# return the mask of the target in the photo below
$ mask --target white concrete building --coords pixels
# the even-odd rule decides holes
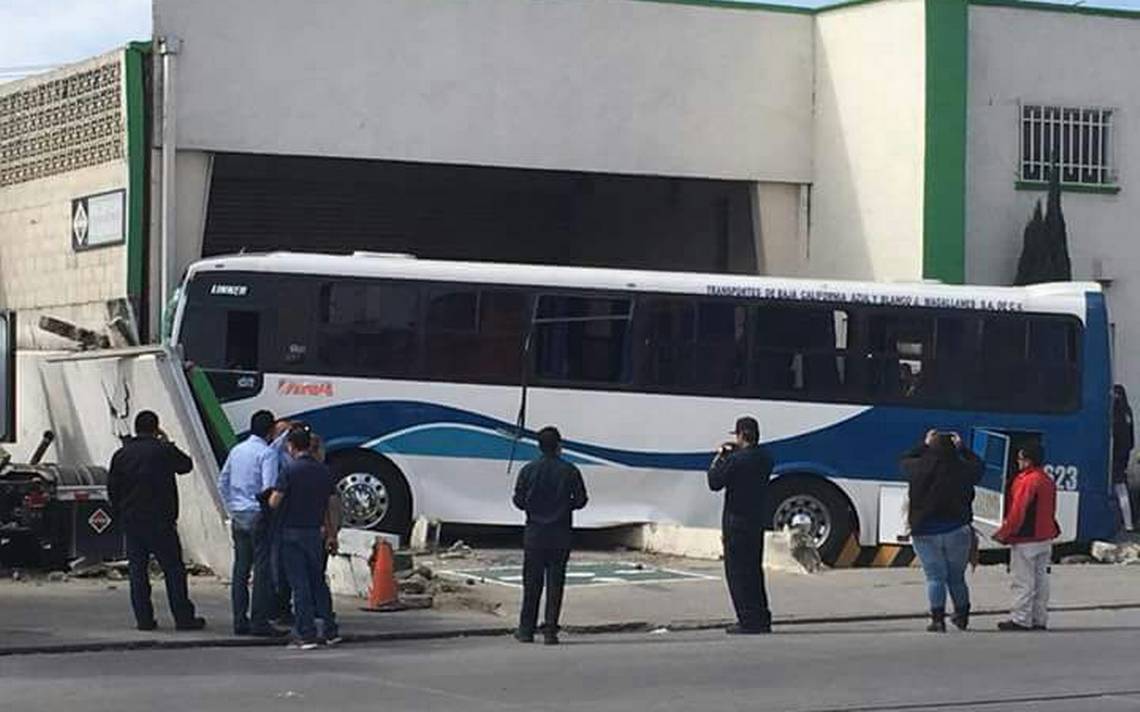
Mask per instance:
[[[1140,194],[1131,184],[1140,168],[1139,13],[1006,0],[858,0],[816,10],[712,0],[344,0],[333,12],[300,0],[199,1],[154,0],[155,39],[92,61],[118,68],[116,148],[97,164],[36,171],[26,165],[52,164],[87,110],[76,104],[55,135],[35,120],[44,110],[28,100],[43,84],[79,75],[81,66],[0,87],[0,308],[18,309],[23,347],[57,346],[34,326],[44,312],[102,330],[107,301],[131,302],[145,339],[157,336],[164,270],[168,289],[188,263],[202,256],[245,249],[396,250],[430,256],[748,272],[788,275],[1010,284],[1024,224],[1044,190],[1043,158],[1060,153],[1074,278],[1110,282],[1119,379],[1140,393],[1140,368],[1129,355],[1140,337],[1140,251],[1129,232],[1140,216]],[[122,239],[86,253],[73,245],[73,200],[123,189]]]

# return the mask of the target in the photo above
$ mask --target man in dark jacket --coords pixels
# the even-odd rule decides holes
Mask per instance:
[[[516,507],[526,512],[523,577],[524,593],[519,626],[515,637],[521,642],[533,642],[539,604],[545,577],[546,591],[545,621],[541,627],[546,645],[558,644],[559,621],[572,531],[572,512],[586,507],[587,493],[582,476],[577,467],[561,458],[561,436],[556,428],[547,426],[538,432],[537,437],[542,457],[528,464],[519,472],[512,501]]]
[[[734,431],[735,441],[722,444],[708,472],[709,489],[713,491],[725,490],[722,526],[726,579],[739,624],[727,628],[728,634],[758,634],[771,632],[771,619],[763,572],[763,551],[767,488],[774,464],[771,455],[759,444],[759,423],[752,417],[738,418]]]
[[[123,529],[129,563],[131,601],[138,629],[146,631],[157,628],[152,602],[148,568],[150,556],[154,556],[163,571],[169,604],[177,630],[199,630],[205,627],[206,620],[195,615],[195,609],[188,595],[186,575],[176,526],[179,504],[175,475],[189,473],[193,466],[191,459],[166,438],[159,426],[157,414],[142,410],[135,419],[135,437],[128,439],[112,458],[108,480],[108,494],[112,508]]]
[[[1132,530],[1134,525],[1133,512],[1127,472],[1135,442],[1133,415],[1124,386],[1116,383],[1113,388],[1113,459],[1112,478],[1119,505],[1123,525],[1125,529]]]

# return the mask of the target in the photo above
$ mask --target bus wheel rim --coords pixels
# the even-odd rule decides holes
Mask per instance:
[[[820,546],[826,541],[832,530],[832,523],[830,511],[824,502],[814,495],[803,493],[798,493],[785,498],[778,507],[773,518],[773,525],[776,530],[780,530],[793,524],[797,517],[806,517],[811,521],[810,530],[816,547]]]
[[[371,529],[385,519],[390,507],[390,498],[387,488],[380,477],[372,473],[360,472],[347,474],[337,483],[337,490],[342,502],[344,521],[353,528]]]

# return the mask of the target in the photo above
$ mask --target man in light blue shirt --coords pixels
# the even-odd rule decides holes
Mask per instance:
[[[219,476],[218,487],[222,501],[231,518],[231,529],[234,545],[234,557],[231,588],[234,634],[266,637],[280,637],[288,633],[271,626],[269,622],[274,596],[270,564],[271,544],[269,516],[262,503],[277,483],[279,468],[279,454],[269,441],[275,422],[273,414],[262,409],[251,417],[249,438],[232,448]],[[252,602],[250,596],[249,581],[251,570],[253,574]]]

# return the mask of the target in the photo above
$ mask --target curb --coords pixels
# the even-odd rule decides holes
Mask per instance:
[[[273,639],[225,637],[221,638],[174,641],[159,640],[113,641],[51,645],[20,646],[0,648],[0,658],[24,655],[48,655],[102,652],[126,652],[144,650],[176,650],[222,648],[282,647],[282,641]],[[657,624],[647,621],[638,621],[562,626],[565,632],[582,635],[598,635],[628,633],[644,633],[661,630],[672,632],[692,632],[721,629],[732,623],[731,619],[708,619]],[[345,644],[440,640],[470,638],[505,637],[514,634],[513,626],[486,627],[344,635]],[[773,625],[781,627],[927,619],[927,613],[871,614],[775,619]],[[1081,605],[1066,605],[1050,607],[1048,611],[1058,613],[1140,609],[1140,602]],[[979,609],[971,611],[972,616],[1007,615],[1008,608],[996,609]]]
[[[112,641],[51,645],[15,646],[0,649],[0,658],[20,655],[65,654],[100,652],[124,652],[144,650],[176,650],[222,648],[252,648],[261,647],[284,648],[284,639],[239,637],[217,638],[167,641],[163,640]],[[427,640],[505,636],[513,633],[514,629],[506,627],[488,627],[464,629],[445,629],[434,631],[408,631],[368,634],[343,635],[344,642],[349,644],[392,641]]]

